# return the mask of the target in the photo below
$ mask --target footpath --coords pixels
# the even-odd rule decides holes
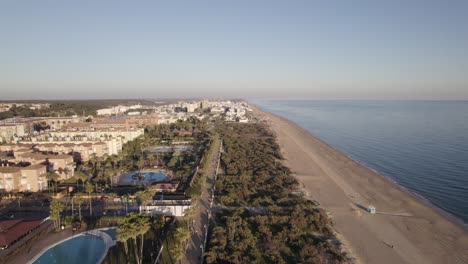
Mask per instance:
[[[214,184],[220,157],[221,143],[221,139],[218,138],[213,142],[215,151],[214,150],[209,159],[209,163],[207,171],[207,178],[201,189],[201,194],[196,203],[191,225],[191,234],[184,258],[182,259],[182,263],[188,263],[192,264],[197,263],[201,263],[205,248],[207,232],[209,223],[209,219],[211,216],[211,208],[213,196],[212,195],[213,191],[212,190]]]

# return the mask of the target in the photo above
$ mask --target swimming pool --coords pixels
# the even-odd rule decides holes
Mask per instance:
[[[115,228],[111,228],[107,229],[101,229],[100,231],[105,233],[109,235],[113,240],[116,240],[117,234],[117,229]]]
[[[58,263],[75,264],[92,264],[101,263],[107,254],[109,248],[116,244],[116,227],[107,227],[88,231],[60,241],[44,250],[27,263],[30,264]]]
[[[144,175],[143,179],[138,178],[138,173],[139,172],[135,171],[134,172],[126,173],[120,176],[118,184],[122,185],[135,184],[145,184],[154,182],[158,182],[164,180],[168,178],[168,175],[162,172],[158,171],[143,171],[140,173]]]
[[[160,153],[174,151],[184,151],[191,150],[193,149],[193,145],[173,145],[169,146],[158,146],[146,148],[143,150],[155,153]]]
[[[41,255],[38,259],[33,262],[33,264],[65,263],[68,264],[95,264],[101,259],[105,251],[106,247],[104,240],[98,236],[88,234],[84,235],[81,234],[58,244],[50,248]]]

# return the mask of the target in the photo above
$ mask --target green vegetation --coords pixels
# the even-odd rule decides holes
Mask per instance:
[[[94,157],[88,162],[79,164],[78,169],[85,180],[86,175],[92,175],[92,181],[99,186],[104,186],[111,191],[126,195],[133,194],[137,202],[144,205],[150,203],[155,193],[149,186],[110,187],[110,178],[114,175],[130,171],[139,171],[156,166],[164,168],[172,172],[173,179],[180,180],[182,185],[188,187],[187,194],[195,199],[200,192],[201,184],[206,177],[205,172],[207,165],[206,158],[213,150],[213,139],[219,140],[219,136],[211,132],[209,123],[192,118],[188,120],[166,125],[150,126],[146,128],[145,136],[127,143],[123,147],[123,151],[117,156],[98,158]],[[150,221],[150,229],[138,227],[138,221],[130,214],[120,220],[118,224],[118,245],[110,250],[104,263],[152,263],[156,257],[161,244],[165,243],[161,258],[163,263],[167,263],[162,259],[167,259],[169,263],[175,263],[183,257],[186,241],[190,236],[186,222],[182,225],[178,222],[167,229],[158,217],[150,218],[146,216],[141,216]],[[144,149],[153,146],[171,146],[175,140],[181,140],[185,142],[189,142],[192,148],[182,151],[151,152]],[[84,190],[88,194],[94,190],[92,183],[86,183]],[[78,177],[72,181],[77,182],[82,177]],[[106,190],[106,196],[111,196]]]
[[[84,200],[83,198],[83,194],[81,193],[75,193],[74,197],[73,198],[73,203],[78,206],[79,220],[80,221],[82,221],[82,219],[81,206]]]
[[[180,121],[175,123],[169,124],[162,124],[155,126],[148,126],[145,132],[145,136],[155,139],[172,140],[182,139],[185,140],[188,138],[193,138],[197,139],[209,137],[209,125],[206,120],[200,120],[194,117],[190,117],[185,121]]]
[[[138,203],[141,205],[146,205],[150,204],[153,199],[154,194],[155,193],[150,190],[143,190],[135,193],[136,198]]]
[[[172,124],[153,126],[148,126],[144,136],[124,144],[123,149],[118,155],[106,156],[100,158],[92,157],[88,162],[77,163],[77,170],[74,177],[68,180],[69,183],[73,183],[84,182],[90,175],[93,183],[110,190],[112,183],[112,176],[131,171],[141,171],[148,168],[163,167],[172,172],[173,179],[177,179],[184,183],[188,182],[205,151],[209,143],[211,136],[208,123],[194,118],[191,118],[186,121],[182,121]],[[173,141],[179,139],[185,142],[190,142],[191,148],[184,151],[150,152],[145,150],[145,148],[155,146],[171,146]],[[181,131],[190,132],[190,135],[185,135],[182,139],[175,136]],[[134,186],[132,193],[142,189],[142,186],[137,189]],[[129,191],[128,188],[118,192],[124,194]],[[117,191],[117,187],[112,190]]]
[[[55,199],[54,198],[50,204],[49,211],[50,209],[50,219],[53,220],[54,226],[57,230],[60,229],[61,223],[61,219],[60,214],[62,213],[63,209],[63,205],[59,200]]]
[[[218,127],[219,132],[224,138],[224,152],[222,156],[222,164],[225,170],[225,175],[220,176],[216,183],[216,202],[229,207],[216,214],[214,220],[210,225],[210,233],[205,258],[207,263],[343,263],[347,261],[347,256],[341,252],[340,245],[333,235],[332,222],[323,210],[319,209],[306,199],[291,194],[298,189],[298,182],[291,174],[289,169],[282,164],[279,148],[272,133],[266,126],[259,124],[225,124]]]
[[[122,242],[124,246],[125,253],[127,257],[127,261],[129,255],[127,242],[129,239],[133,241],[134,249],[134,253],[135,259],[137,264],[141,264],[143,256],[144,236],[150,228],[149,217],[145,215],[130,213],[119,221],[119,225],[117,229],[117,237],[118,241]],[[140,242],[138,245],[137,241],[139,237]]]
[[[85,192],[88,193],[89,209],[89,214],[91,217],[92,213],[92,199],[90,199],[91,195],[91,192],[92,194],[94,188],[93,185],[88,182],[87,184],[86,182],[85,188]]]
[[[209,158],[215,149],[214,149],[217,144],[214,144],[214,141],[219,141],[219,137],[216,133],[212,138],[207,144],[197,171],[194,175],[186,191],[186,195],[190,197],[194,203],[200,194],[202,185],[205,183],[207,176],[207,170],[208,166]]]
[[[175,221],[170,227],[162,243],[164,247],[162,251],[159,263],[169,263],[174,264],[179,262],[183,256],[184,252],[184,247],[186,242],[190,235],[190,234],[187,228],[187,224],[182,221]]]
[[[14,105],[9,111],[0,112],[0,120],[17,116],[22,117],[53,117],[62,116],[83,115],[87,116],[92,115],[96,115],[96,110],[107,107],[116,106],[120,104],[125,105],[141,104],[144,105],[154,104],[153,102],[142,100],[66,100],[62,101],[20,101],[16,103],[26,104],[33,103],[50,103],[50,107],[36,110],[30,109],[27,105],[23,106],[18,106]]]
[[[52,189],[53,192],[55,196],[55,194],[57,191],[57,184],[60,177],[57,173],[53,172],[48,172],[47,174],[46,172],[46,177],[48,186],[48,190]],[[55,186],[51,184],[51,182],[52,180],[55,184]]]
[[[162,235],[163,231],[166,227],[161,217],[156,216],[152,218],[144,215],[130,214],[124,217],[104,217],[98,222],[108,223],[112,225],[118,224],[117,235],[118,244],[111,248],[103,262],[103,264],[108,264],[141,263],[153,263],[159,251],[159,246],[163,237]],[[116,219],[118,220],[116,224]]]
[[[220,126],[220,132],[224,137],[224,146],[225,152],[222,156],[221,163],[225,171],[225,176],[220,179],[216,182],[217,197],[222,204],[229,206],[248,206],[289,205],[291,202],[290,193],[298,188],[298,183],[295,178],[290,175],[290,170],[281,163],[282,156],[280,154],[279,146],[276,144],[274,135],[265,127],[259,124],[232,124],[228,125]]]

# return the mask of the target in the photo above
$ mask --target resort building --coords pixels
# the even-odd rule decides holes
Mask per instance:
[[[89,140],[99,140],[102,138],[121,138],[122,142],[125,143],[133,140],[140,136],[144,135],[144,128],[133,128],[129,129],[121,128],[97,129],[93,128],[89,128],[83,129],[70,129],[59,131],[53,132],[49,132],[50,136],[58,138],[70,138],[85,137]]]
[[[123,114],[129,110],[140,109],[143,107],[141,105],[125,106],[119,105],[114,107],[101,109],[97,110],[97,115],[108,115],[106,116],[114,115],[118,115]]]
[[[41,191],[47,189],[47,184],[45,175],[47,171],[45,165],[32,165],[24,167],[14,166],[4,165],[2,162],[2,167],[0,167],[0,189],[7,192],[24,191],[29,191],[34,192]]]
[[[210,109],[210,112],[216,114],[224,114],[226,111],[224,107],[214,107]]]
[[[186,112],[190,113],[195,112],[195,110],[199,108],[200,107],[199,103],[195,102],[191,102],[187,103],[182,102],[182,103],[179,104],[186,110]]]
[[[27,118],[15,117],[2,120],[2,124],[22,124],[26,126],[25,131],[27,133],[32,133],[34,128],[34,124],[42,124],[49,127],[54,130],[60,129],[67,124],[72,123],[76,123],[81,121],[81,117],[74,116],[72,117],[29,117]]]
[[[62,181],[74,176],[75,163],[74,163],[72,155],[64,154],[52,155],[48,155],[36,152],[30,152],[28,153],[21,153],[23,154],[14,153],[15,157],[15,162],[21,164],[28,163],[32,165],[46,165],[49,172],[55,172],[60,175]],[[32,151],[32,149],[29,150]]]
[[[72,155],[64,154],[59,154],[57,155],[49,155],[48,158],[49,171],[53,171],[57,173],[60,177],[60,180],[65,180],[74,176],[75,166]]]
[[[35,117],[23,118],[15,117],[2,120],[0,123],[0,142],[4,142],[8,143],[14,141],[16,137],[21,137],[30,134],[34,133],[34,125],[39,124],[51,130],[57,130],[63,128],[67,124],[80,122],[82,120],[78,117]]]
[[[161,116],[158,120],[158,124],[167,124],[176,123],[179,119],[180,121],[179,117],[175,116]]]
[[[21,168],[21,177],[20,182],[19,191],[26,191],[35,192],[45,190],[47,189],[47,180],[45,175],[47,171],[46,165],[31,165],[29,166]]]
[[[171,216],[180,217],[184,216],[185,210],[191,208],[191,199],[188,198],[182,195],[173,195],[169,196],[156,196],[151,205],[145,205],[139,206],[139,210],[140,214],[157,215]]]
[[[5,166],[2,162],[2,167],[0,167],[0,190],[8,192],[14,191],[18,191],[18,187],[21,175],[20,168],[18,167],[13,167]]]
[[[9,143],[13,141],[14,137],[19,136],[23,136],[26,134],[27,126],[26,124],[5,123],[3,122],[1,123],[0,124],[0,143],[5,142]]]
[[[48,155],[36,152],[32,152],[35,150],[31,149],[28,149],[28,152],[19,152],[17,151],[13,153],[13,154],[15,158],[15,163],[28,163],[32,165],[43,164],[45,164],[48,157]]]
[[[53,137],[46,133],[43,135],[38,135],[34,137],[28,137],[18,141],[17,144],[10,144],[3,146],[0,145],[0,151],[14,151],[20,146],[29,148],[33,148],[41,152],[51,152],[61,154],[69,154],[74,156],[76,162],[84,162],[89,160],[92,156],[101,157],[105,155],[111,156],[112,155],[117,155],[122,149],[124,142],[124,137],[110,137],[106,134],[98,139],[89,139],[84,136],[77,136],[72,138],[68,137],[65,138]]]
[[[75,162],[86,162],[90,160],[93,156],[97,157],[101,157],[105,155],[110,155],[117,154],[121,150],[122,146],[123,145],[119,144],[120,150],[110,150],[105,142],[81,142],[77,143],[73,142],[74,143],[49,143],[33,145],[35,149],[41,152],[49,152],[61,154],[68,154],[72,155]]]

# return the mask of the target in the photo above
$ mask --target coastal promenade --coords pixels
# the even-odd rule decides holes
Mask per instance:
[[[211,196],[212,188],[214,184],[217,167],[219,161],[220,153],[221,140],[217,137],[213,142],[214,146],[214,150],[211,154],[206,172],[207,176],[206,180],[201,189],[201,195],[198,197],[196,206],[193,215],[193,220],[191,234],[186,253],[181,263],[201,263],[202,261],[201,257],[204,250],[206,240],[207,230],[209,223],[209,215],[211,211]]]
[[[419,199],[405,191],[375,172],[354,161],[315,137],[292,122],[272,114],[262,112],[254,107],[256,114],[270,123],[272,129],[276,134],[283,154],[286,160],[285,165],[291,168],[296,177],[303,186],[309,198],[319,201],[324,209],[330,211],[339,239],[345,244],[345,248],[355,257],[358,263],[468,263],[468,232],[464,227],[450,219],[438,210],[425,204]],[[377,214],[369,214],[365,209],[370,205],[377,207]]]

